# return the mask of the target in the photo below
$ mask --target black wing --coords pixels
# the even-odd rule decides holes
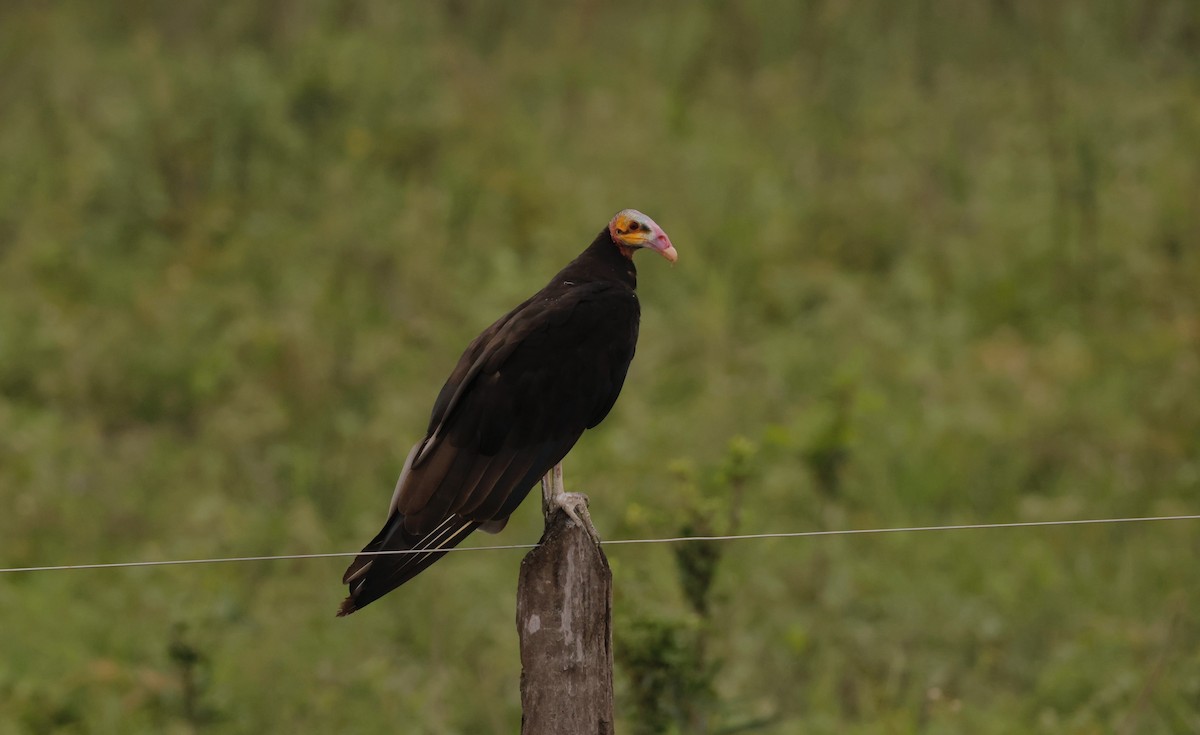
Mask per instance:
[[[412,451],[397,484],[386,525],[363,551],[414,550],[422,553],[357,557],[343,576],[351,590],[338,615],[348,614],[394,589],[428,567],[482,524],[501,527],[534,484],[567,454],[585,429],[595,426],[607,415],[621,390],[636,344],[639,310],[634,290],[620,283],[599,281],[577,284],[555,282],[492,325],[470,344],[436,400],[427,435]]]

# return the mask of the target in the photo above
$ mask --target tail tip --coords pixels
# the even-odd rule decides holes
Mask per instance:
[[[353,597],[349,595],[340,605],[336,614],[338,618],[347,616],[356,611],[358,607]]]

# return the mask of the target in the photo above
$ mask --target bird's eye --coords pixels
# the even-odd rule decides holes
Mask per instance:
[[[635,232],[641,230],[641,223],[634,221],[629,226],[629,232]]]

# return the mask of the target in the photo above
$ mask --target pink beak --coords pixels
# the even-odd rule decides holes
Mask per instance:
[[[666,233],[657,224],[653,224],[653,229],[654,237],[648,242],[647,246],[657,252],[670,262],[674,264],[677,260],[677,252]]]

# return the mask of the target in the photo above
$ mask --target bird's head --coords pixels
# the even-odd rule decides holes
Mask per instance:
[[[633,209],[626,209],[617,213],[609,223],[609,234],[613,241],[627,257],[631,257],[634,250],[642,248],[649,248],[657,252],[673,264],[677,259],[677,253],[670,240],[661,227],[645,214]]]

